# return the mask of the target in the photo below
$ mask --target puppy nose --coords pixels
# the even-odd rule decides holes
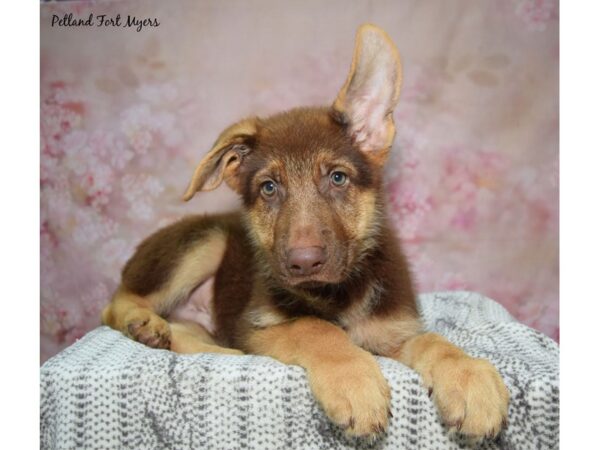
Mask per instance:
[[[292,248],[289,252],[287,262],[288,269],[292,275],[299,276],[311,275],[317,273],[321,270],[327,259],[324,248],[316,246],[300,248]]]

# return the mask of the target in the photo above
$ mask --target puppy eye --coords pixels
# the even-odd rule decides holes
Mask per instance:
[[[277,188],[276,184],[272,181],[267,181],[261,184],[261,191],[263,195],[267,197],[271,197],[276,193],[277,189]]]
[[[330,179],[332,184],[337,187],[341,187],[345,185],[347,181],[348,178],[346,174],[340,171],[333,171],[330,175]]]

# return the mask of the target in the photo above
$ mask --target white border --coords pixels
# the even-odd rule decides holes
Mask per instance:
[[[2,62],[0,103],[2,107],[0,116],[2,144],[0,148],[1,212],[0,272],[3,286],[0,319],[2,363],[0,396],[3,412],[2,448],[10,449],[39,447],[39,227],[39,27],[39,4],[32,1],[13,1],[2,6],[2,19],[0,23],[0,39]]]
[[[600,301],[597,282],[600,278],[599,248],[600,218],[600,138],[599,88],[600,76],[598,57],[600,46],[600,6],[593,2],[562,2],[560,15],[561,41],[560,97],[561,107],[561,193],[560,197],[561,215],[561,448],[590,448],[597,439],[598,370]],[[39,3],[14,1],[4,6],[0,38],[2,49],[2,105],[1,194],[3,217],[0,221],[2,233],[0,264],[4,283],[1,333],[3,355],[1,394],[3,411],[9,416],[4,419],[3,448],[37,448],[39,442]]]
[[[600,6],[595,2],[563,2],[560,9],[561,56],[560,71],[561,136],[560,141],[560,253],[561,279],[560,288],[561,346],[561,447],[565,449],[586,449],[598,446],[598,401],[600,338],[600,296],[598,283],[600,279],[599,247],[600,221],[600,120],[599,105],[600,65],[598,61],[600,50]]]

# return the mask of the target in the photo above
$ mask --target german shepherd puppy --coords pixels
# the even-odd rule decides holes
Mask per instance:
[[[243,210],[231,214],[188,217],[155,233],[140,244],[122,272],[122,283],[102,315],[103,323],[146,345],[182,353],[210,352],[234,354],[248,353],[264,355],[305,368],[312,392],[330,419],[354,436],[375,436],[385,430],[390,416],[390,389],[373,355],[391,357],[417,371],[436,402],[444,422],[452,429],[477,439],[496,436],[506,421],[509,394],[496,369],[486,360],[471,357],[439,335],[422,331],[411,276],[399,242],[386,217],[383,170],[395,133],[393,110],[399,98],[402,75],[398,51],[386,32],[368,23],[358,30],[350,74],[331,107],[295,109],[266,118],[250,117],[227,127],[196,169],[183,199],[190,200],[196,192],[213,190],[224,181],[243,199]],[[211,321],[174,313],[190,298],[210,311]]]

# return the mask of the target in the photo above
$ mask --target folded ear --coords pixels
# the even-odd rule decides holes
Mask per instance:
[[[389,36],[382,29],[370,24],[365,24],[360,27],[357,33],[353,58],[350,73],[333,105],[335,116],[347,125],[354,143],[376,163],[383,164],[391,146],[395,132],[393,120],[393,110],[399,98],[402,76],[400,58],[396,47]]]
[[[187,190],[182,199],[188,201],[199,191],[209,191],[218,187],[224,180],[235,191],[240,192],[239,177],[239,168],[244,158],[251,150],[255,140],[257,128],[257,121],[254,117],[239,122],[229,127],[223,131],[211,149],[198,165],[195,170]]]

